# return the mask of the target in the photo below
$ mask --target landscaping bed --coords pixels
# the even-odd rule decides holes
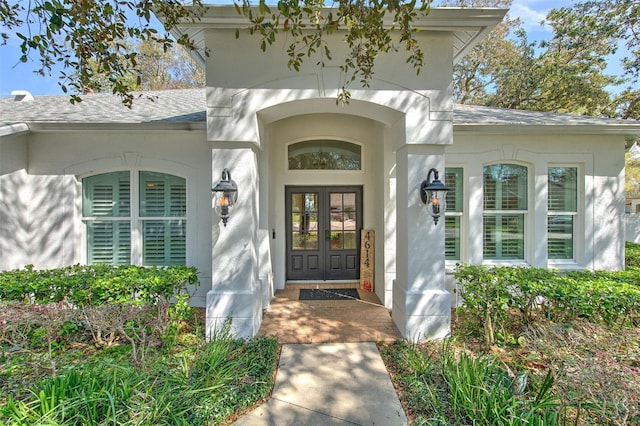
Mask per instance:
[[[464,305],[452,313],[452,336],[443,342],[381,344],[380,349],[399,396],[413,425],[640,425],[640,262],[640,245],[627,243],[627,270],[619,272],[581,272],[563,273],[532,268],[461,266],[455,276],[466,287],[462,294]]]
[[[0,310],[0,424],[21,425],[75,425],[106,424],[129,425],[195,425],[228,424],[246,409],[265,399],[272,389],[277,362],[278,344],[274,338],[256,338],[246,341],[232,337],[227,326],[206,341],[201,310],[189,307],[184,290],[187,283],[194,284],[195,270],[188,268],[151,269],[130,267],[117,268],[105,267],[91,268],[78,266],[54,271],[35,271],[31,268],[0,274],[4,287]]]

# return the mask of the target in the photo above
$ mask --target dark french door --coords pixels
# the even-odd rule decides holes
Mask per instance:
[[[335,187],[321,187],[310,186],[306,187],[286,187],[287,280],[336,280],[359,279],[359,244],[362,225],[362,188],[345,186]]]

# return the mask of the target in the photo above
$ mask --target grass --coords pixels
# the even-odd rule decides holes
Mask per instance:
[[[0,424],[23,425],[95,425],[99,424],[128,425],[222,425],[231,423],[244,410],[265,399],[272,389],[277,360],[278,344],[274,338],[258,337],[248,341],[234,339],[226,329],[206,343],[200,326],[194,316],[192,325],[181,330],[177,343],[170,348],[161,346],[151,348],[141,365],[132,359],[130,345],[124,343],[98,348],[88,338],[83,340],[79,329],[70,339],[58,339],[51,351],[44,344],[39,344],[36,333],[19,345],[2,345],[0,373]]]
[[[487,348],[472,319],[458,316],[451,338],[443,342],[431,342],[420,344],[401,342],[380,345],[380,350],[412,425],[640,425],[640,331],[637,327],[615,328],[579,321],[569,324],[554,324],[541,319],[532,326],[513,325],[510,331],[519,337],[510,343]]]

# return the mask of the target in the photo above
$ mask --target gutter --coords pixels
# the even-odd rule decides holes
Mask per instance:
[[[16,123],[10,124],[0,125],[0,137],[15,135],[23,133],[26,133],[30,131],[30,129],[27,123]]]
[[[0,127],[0,136],[14,135],[19,133],[30,132],[38,133],[41,132],[80,132],[84,131],[99,132],[124,132],[128,133],[143,132],[141,133],[159,132],[163,133],[170,132],[206,132],[206,121],[190,122],[167,122],[157,121],[155,122],[125,123],[118,123],[72,122],[31,122],[7,125]]]
[[[503,124],[493,123],[471,124],[456,124],[454,119],[453,129],[456,134],[485,134],[508,135],[517,134],[521,135],[534,134],[560,134],[564,135],[568,134],[585,135],[618,135],[627,136],[632,139],[635,138],[640,138],[640,124],[578,124],[562,125],[546,124],[548,125],[538,124],[534,125],[528,124]]]

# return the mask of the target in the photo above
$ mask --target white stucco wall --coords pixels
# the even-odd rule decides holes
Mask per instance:
[[[640,214],[624,214],[625,230],[625,240],[629,242],[636,243],[640,243]]]
[[[525,130],[514,134],[454,134],[454,144],[446,149],[447,166],[464,168],[464,214],[462,218],[462,234],[461,263],[491,264],[483,259],[482,250],[483,229],[482,216],[482,168],[486,165],[499,162],[509,162],[527,166],[529,171],[529,212],[526,217],[525,240],[525,258],[523,262],[501,262],[501,264],[515,264],[564,269],[592,269],[615,270],[622,269],[624,262],[624,224],[620,219],[624,213],[624,138],[620,136],[600,136],[561,134],[535,134],[527,135]],[[575,261],[555,261],[547,259],[547,169],[555,165],[576,166],[579,172],[577,225],[574,230],[575,242]],[[452,272],[456,262],[448,262],[448,270]],[[449,275],[448,288],[453,289],[453,279]]]
[[[56,268],[86,261],[86,249],[83,224],[81,220],[81,179],[86,176],[119,170],[148,170],[178,175],[187,179],[187,265],[198,267],[201,286],[194,290],[194,305],[204,306],[206,293],[211,287],[211,150],[203,131],[186,132],[118,131],[97,131],[31,133],[15,137],[3,137],[1,144],[4,153],[13,151],[11,162],[3,155],[0,177],[0,205],[4,206],[0,226],[0,269],[20,268],[29,263],[38,268]]]

